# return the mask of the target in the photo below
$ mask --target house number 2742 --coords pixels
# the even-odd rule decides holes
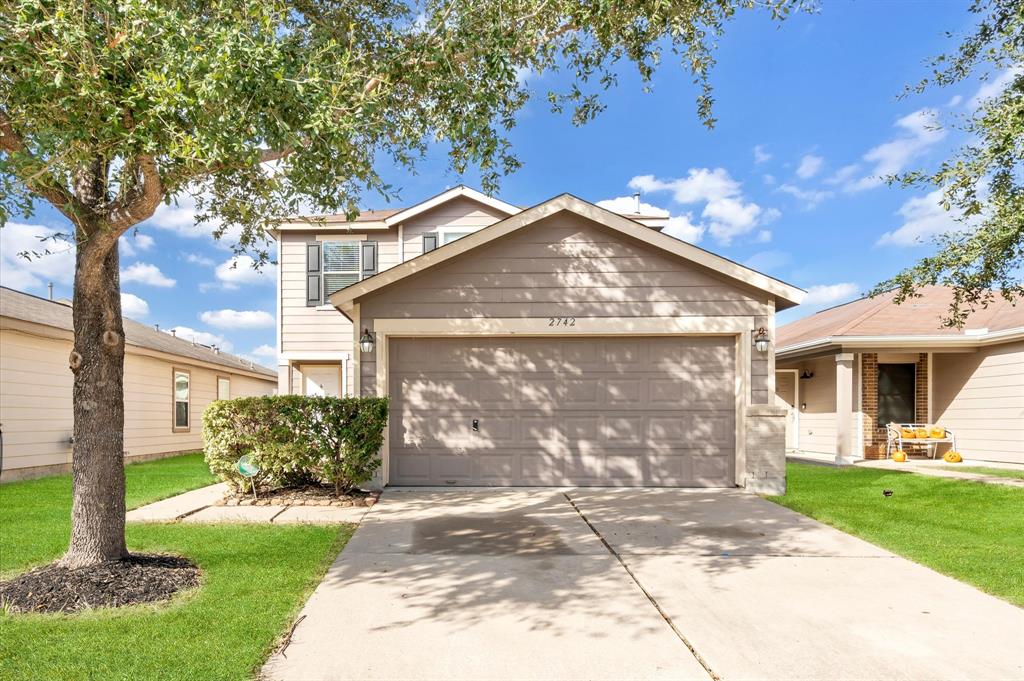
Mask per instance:
[[[558,326],[564,326],[571,327],[576,325],[576,317],[549,317],[549,326],[553,327]]]

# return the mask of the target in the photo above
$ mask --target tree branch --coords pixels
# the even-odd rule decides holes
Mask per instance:
[[[16,176],[29,190],[44,198],[76,225],[80,222],[84,207],[67,188],[63,187],[51,174],[43,163],[34,156],[14,129],[13,123],[5,111],[0,110],[0,149],[12,156],[17,155],[27,160],[29,166],[34,166],[34,172],[26,177],[21,177],[19,172]]]
[[[141,173],[142,181],[111,204],[106,213],[106,221],[108,228],[118,236],[137,224],[151,217],[167,193],[155,157],[148,155],[138,155],[134,161]]]

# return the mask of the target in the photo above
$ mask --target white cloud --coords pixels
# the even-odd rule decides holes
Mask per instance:
[[[968,106],[972,109],[976,109],[985,101],[1001,94],[1006,88],[1016,77],[1024,72],[1024,67],[1020,66],[1015,66],[1007,69],[994,78],[982,84],[978,90],[968,103]]]
[[[630,188],[646,192],[670,191],[677,202],[684,204],[713,201],[736,196],[740,193],[740,183],[733,179],[725,169],[691,168],[685,178],[661,180],[651,175],[636,176],[629,181]]]
[[[773,156],[766,150],[763,145],[756,145],[753,149],[754,160],[756,164],[760,164],[769,161]]]
[[[131,257],[135,256],[141,251],[147,251],[156,243],[152,236],[136,232],[123,234],[119,240],[119,248],[122,256]]]
[[[917,245],[934,236],[951,231],[969,228],[971,224],[965,224],[957,220],[963,213],[955,208],[947,212],[941,204],[942,198],[942,189],[936,189],[924,196],[910,198],[896,211],[903,219],[903,223],[899,228],[883,234],[877,241],[877,245],[912,246]]]
[[[121,271],[121,282],[134,282],[164,288],[168,288],[172,287],[176,284],[176,280],[163,274],[157,266],[149,263],[136,263]]]
[[[595,204],[610,211],[620,214],[627,215],[636,214],[637,210],[637,203],[635,198],[631,196],[625,196],[599,201]],[[650,216],[661,216],[666,217],[670,214],[668,210],[644,202],[640,202],[639,207],[640,214]]]
[[[884,183],[884,177],[899,173],[914,159],[922,155],[928,148],[944,139],[947,132],[939,127],[936,112],[931,109],[921,109],[898,119],[894,125],[902,130],[903,135],[872,148],[862,157],[864,161],[873,164],[872,173],[857,180],[846,183],[845,191],[856,192],[877,187]]]
[[[720,244],[727,245],[738,236],[749,233],[757,226],[778,218],[779,214],[775,209],[762,209],[758,204],[745,200],[741,190],[741,184],[730,176],[724,168],[693,168],[682,178],[663,180],[650,175],[636,176],[629,181],[630,188],[648,192],[670,192],[674,200],[681,204],[705,203],[701,216],[707,223],[699,226],[700,234],[707,230]],[[677,223],[676,229],[696,234],[698,226],[694,225],[687,215],[687,223]]]
[[[275,323],[274,316],[265,311],[247,310],[241,311],[230,309],[204,311],[199,316],[200,320],[207,324],[218,328],[229,329],[235,328],[242,329],[252,329],[273,327]]]
[[[277,357],[277,349],[267,344],[262,344],[251,351],[250,355],[257,357]]]
[[[783,184],[778,189],[778,191],[789,194],[801,201],[805,210],[811,210],[824,201],[832,197],[834,192],[823,190],[804,189],[790,184]]]
[[[70,242],[49,238],[58,234],[58,230],[39,225],[8,222],[0,231],[0,285],[22,290],[43,289],[49,281],[70,286],[74,281],[75,262],[75,247]],[[21,257],[20,253],[29,253],[29,259]]]
[[[241,284],[275,284],[276,266],[269,264],[265,265],[259,270],[252,268],[255,262],[249,255],[242,255],[228,259],[216,267],[215,275],[223,288],[231,290],[237,289]]]
[[[692,223],[692,216],[689,212],[685,214],[671,217],[668,221],[666,227],[661,231],[664,233],[687,242],[695,244],[701,240],[705,232],[705,227]]]
[[[150,312],[148,302],[137,296],[130,293],[121,293],[121,300],[122,314],[127,317],[132,318],[138,318],[147,316]]]
[[[215,264],[214,260],[201,254],[193,253],[188,253],[185,257],[186,261],[191,264],[196,264],[204,266],[211,267]]]
[[[860,169],[860,165],[855,163],[853,164],[846,165],[840,168],[828,178],[824,180],[826,184],[835,185],[842,185],[848,182],[857,174]]]
[[[776,179],[774,175],[770,174],[764,174],[762,177],[764,184],[771,186],[776,183]]]
[[[771,241],[773,237],[773,232],[770,230],[761,230],[757,232],[757,233],[754,239],[753,238],[754,243],[767,243]]]
[[[224,336],[208,332],[196,330],[186,326],[176,326],[167,331],[173,331],[177,337],[203,345],[213,346],[214,345],[226,352],[230,352],[233,346]]]
[[[947,102],[946,107],[951,108],[957,107],[963,100],[963,98],[960,94],[955,95]]]
[[[238,242],[241,231],[239,227],[233,225],[228,227],[220,239],[214,239],[212,233],[220,227],[222,223],[217,220],[210,220],[198,225],[194,222],[198,213],[195,197],[190,194],[184,193],[177,196],[175,200],[168,204],[161,203],[151,218],[144,223],[145,225],[172,232],[181,237],[188,238],[209,238],[218,248],[230,250]]]
[[[808,154],[803,156],[796,171],[797,176],[803,179],[809,179],[819,173],[824,164],[824,157]]]
[[[789,253],[777,250],[770,250],[758,252],[746,260],[743,264],[748,267],[760,271],[776,271],[788,265],[792,262],[792,257]]]
[[[818,285],[812,286],[807,289],[807,294],[803,302],[806,305],[828,305],[854,298],[859,295],[859,287],[853,283],[847,282],[827,285]]]

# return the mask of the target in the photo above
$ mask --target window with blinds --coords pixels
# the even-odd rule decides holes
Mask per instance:
[[[343,288],[359,281],[361,277],[360,246],[360,241],[345,241],[331,242],[323,242],[323,269],[323,292],[325,297]]]

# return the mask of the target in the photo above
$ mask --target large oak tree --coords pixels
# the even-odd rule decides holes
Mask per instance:
[[[258,264],[268,261],[265,230],[306,206],[324,212],[354,212],[362,195],[393,192],[374,171],[375,161],[385,158],[411,169],[435,140],[447,144],[452,169],[480,168],[486,189],[519,165],[508,143],[508,132],[528,96],[518,75],[561,68],[571,76],[568,89],[547,94],[554,110],[570,110],[575,123],[584,123],[600,111],[600,90],[613,86],[619,62],[631,63],[646,81],[664,55],[671,55],[692,73],[698,88],[696,114],[710,126],[712,102],[707,80],[714,42],[737,9],[759,9],[779,20],[808,0],[431,0],[416,6],[388,0],[6,0],[0,16],[0,222],[45,200],[70,220],[77,254],[74,287],[74,348],[69,361],[74,377],[73,523],[65,565],[80,566],[125,557],[122,393],[124,341],[119,293],[118,238],[151,216],[160,204],[191,193],[196,198],[200,217],[218,237],[230,226],[239,234],[235,248],[253,253]]]

